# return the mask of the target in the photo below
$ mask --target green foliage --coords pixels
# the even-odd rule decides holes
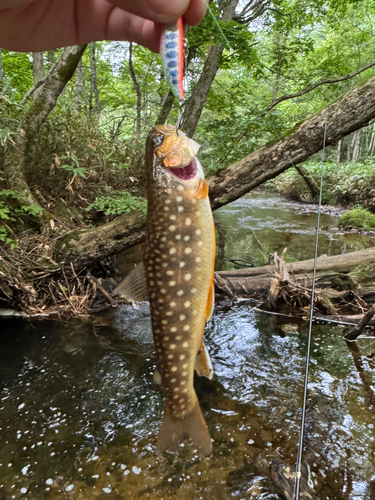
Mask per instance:
[[[325,162],[324,169],[322,199],[323,203],[330,204],[344,203],[347,204],[367,204],[369,208],[375,208],[375,163],[374,159],[370,158],[365,162],[351,162],[343,163],[338,166],[333,162]],[[291,168],[268,183],[267,186],[274,189],[278,192],[293,196],[305,195],[309,196],[309,191],[301,177],[295,169]],[[310,161],[303,164],[304,168],[312,175],[318,185],[320,184],[321,166],[321,161]]]
[[[346,213],[340,217],[340,223],[344,226],[353,226],[357,228],[368,229],[375,229],[375,215],[368,210],[361,207],[356,207]]]
[[[87,207],[86,211],[94,210],[102,212],[106,215],[119,215],[125,213],[129,213],[132,211],[140,211],[146,214],[147,208],[147,201],[141,198],[132,196],[129,192],[123,191],[121,192],[116,192],[110,196],[100,196],[92,203]]]
[[[0,242],[8,243],[13,250],[17,245],[15,234],[16,228],[24,227],[25,223],[35,219],[34,218],[41,210],[41,208],[35,205],[30,205],[21,193],[10,190],[4,189],[0,191]]]

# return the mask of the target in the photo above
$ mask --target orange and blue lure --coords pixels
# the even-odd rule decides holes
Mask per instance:
[[[167,25],[163,33],[161,41],[161,49],[160,49],[163,67],[166,79],[175,97],[181,102],[184,98],[183,79],[184,73],[184,59],[183,26],[182,17],[175,23]]]

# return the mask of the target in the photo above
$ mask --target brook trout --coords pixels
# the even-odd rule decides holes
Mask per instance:
[[[166,394],[166,402],[163,420],[159,435],[158,446],[160,451],[175,449],[185,439],[189,439],[203,454],[211,450],[211,440],[193,385],[194,372],[212,379],[212,366],[202,340],[206,323],[212,315],[214,300],[213,278],[215,253],[215,235],[212,213],[208,197],[208,187],[204,177],[203,170],[196,156],[199,146],[182,132],[165,126],[156,126],[149,134],[146,147],[148,170],[148,210],[146,232],[146,249],[142,268],[132,274],[137,276],[133,279],[130,274],[115,291],[142,300],[141,274],[146,277],[147,293],[150,303],[157,369],[154,378],[163,384]]]

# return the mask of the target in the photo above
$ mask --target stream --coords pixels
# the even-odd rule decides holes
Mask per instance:
[[[232,303],[220,300],[206,331],[206,340],[215,371],[214,380],[196,378],[196,389],[213,442],[213,451],[207,458],[200,457],[188,446],[181,446],[178,453],[157,454],[156,441],[164,404],[163,391],[153,383],[154,352],[148,304],[123,305],[100,316],[92,323],[74,320],[68,322],[25,320],[18,318],[1,319],[0,382],[0,500],[17,499],[40,500],[63,499],[86,500],[159,499],[210,500],[281,499],[270,476],[270,465],[275,459],[295,465],[299,435],[308,324],[254,310],[245,299]],[[314,323],[313,330],[304,451],[308,483],[320,500],[375,500],[375,339],[364,338],[349,346],[341,337],[342,326]],[[218,268],[233,268],[232,260],[245,260],[258,265],[266,262],[269,253],[288,247],[287,260],[313,258],[316,218],[316,207],[291,202],[274,194],[257,192],[215,212],[215,220],[219,227]],[[356,234],[342,234],[338,229],[338,216],[323,215],[319,252],[333,255],[374,245],[374,239]]]

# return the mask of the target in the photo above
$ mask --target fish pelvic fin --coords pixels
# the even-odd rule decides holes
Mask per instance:
[[[207,349],[202,339],[201,349],[196,358],[195,365],[195,370],[198,376],[204,376],[210,380],[213,378],[214,374],[212,363]]]
[[[196,405],[192,412],[182,419],[175,418],[167,405],[164,412],[164,415],[158,438],[158,448],[160,452],[169,451],[176,451],[179,445],[186,440],[190,440],[192,444],[201,454],[206,455],[211,451],[212,447],[210,435],[197,399]]]
[[[209,291],[208,296],[205,313],[206,317],[206,322],[210,321],[212,317],[214,309],[215,295],[214,288],[214,284],[212,280]]]

